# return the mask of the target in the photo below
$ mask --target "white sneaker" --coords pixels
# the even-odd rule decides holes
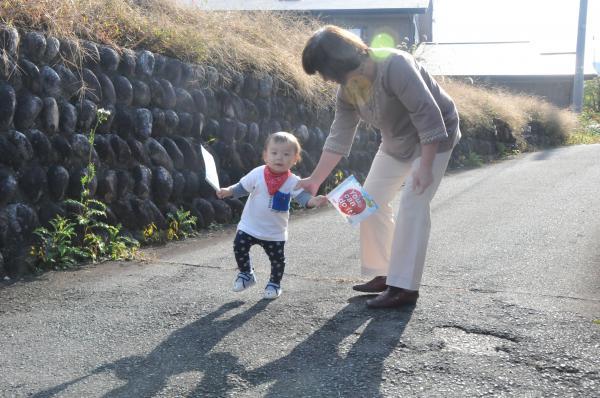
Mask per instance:
[[[248,272],[239,272],[234,282],[233,287],[233,291],[236,292],[242,291],[256,284],[256,278],[254,272],[246,273]]]
[[[265,286],[264,297],[266,299],[275,299],[279,297],[281,295],[282,291],[280,285],[270,282]]]

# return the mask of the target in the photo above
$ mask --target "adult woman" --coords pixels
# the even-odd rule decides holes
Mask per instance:
[[[315,32],[306,44],[302,56],[303,68],[307,74],[319,74],[324,80],[338,82],[335,116],[320,159],[311,176],[301,181],[298,186],[314,194],[342,157],[349,155],[358,122],[362,120],[381,130],[382,143],[373,161],[364,185],[366,190],[380,207],[376,213],[362,222],[360,232],[362,275],[375,277],[370,281],[352,288],[362,292],[382,292],[375,298],[366,302],[368,306],[374,308],[396,307],[417,302],[430,229],[430,203],[444,174],[453,148],[460,138],[458,112],[452,100],[425,69],[408,53],[393,49],[371,49],[355,35],[336,26],[328,25]],[[390,202],[404,182],[399,209],[395,220]]]

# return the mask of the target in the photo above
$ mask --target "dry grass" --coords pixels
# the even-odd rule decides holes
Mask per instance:
[[[178,5],[171,0],[0,0],[0,21],[21,29],[43,31],[60,38],[72,39],[79,38],[110,45],[116,48],[123,47],[135,49],[142,48],[190,62],[205,63],[225,69],[243,72],[251,71],[276,75],[289,84],[289,89],[317,107],[331,104],[333,88],[319,79],[305,74],[301,68],[300,55],[307,38],[319,25],[318,20],[286,14],[267,12],[204,12],[195,8]]]
[[[538,97],[522,94],[517,94],[499,89],[489,89],[446,79],[441,83],[457,104],[462,120],[474,130],[491,128],[493,118],[501,119],[509,125],[518,141],[522,142],[522,135],[528,124],[534,121],[543,127],[546,135],[556,144],[565,143],[569,135],[576,130],[578,125],[577,116],[571,111],[559,108]]]
[[[280,77],[291,93],[296,94],[310,104],[319,108],[331,106],[335,87],[303,72],[299,56],[307,39],[321,24],[318,20],[289,14],[266,12],[204,12],[195,8],[178,5],[172,0],[0,0],[0,21],[26,31],[31,30],[43,31],[56,37],[68,39],[85,39],[119,48],[146,49],[189,62],[205,63],[225,69],[242,72],[268,73]],[[535,97],[511,94],[500,90],[489,90],[446,80],[443,84],[456,101],[463,120],[474,130],[492,128],[492,118],[499,118],[508,123],[518,137],[529,122],[536,121],[545,126],[548,134],[563,138],[576,126],[576,118],[568,111],[559,109]]]

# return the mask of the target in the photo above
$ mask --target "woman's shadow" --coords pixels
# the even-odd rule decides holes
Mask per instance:
[[[53,396],[93,375],[108,371],[113,373],[119,378],[126,381],[124,385],[106,393],[103,397],[152,397],[161,391],[167,384],[170,377],[186,372],[197,371],[205,374],[197,387],[202,390],[213,387],[221,392],[226,392],[229,388],[226,376],[231,373],[243,373],[235,356],[227,353],[209,353],[223,338],[241,326],[257,314],[264,310],[268,304],[269,300],[261,300],[245,311],[225,319],[217,319],[230,311],[244,304],[240,301],[224,304],[213,312],[197,320],[174,332],[145,357],[139,356],[124,357],[114,362],[100,366],[87,375],[37,393],[33,397],[40,398]]]
[[[286,356],[244,374],[243,378],[253,385],[272,383],[264,397],[309,397],[332,396],[357,397],[381,397],[380,386],[384,369],[384,363],[393,351],[401,346],[400,339],[412,315],[415,306],[407,306],[400,311],[396,309],[390,310],[370,310],[365,307],[365,300],[370,296],[359,296],[348,300],[348,304],[318,330],[297,346]]]
[[[109,371],[126,383],[106,393],[103,397],[152,397],[163,390],[171,377],[187,372],[197,371],[203,374],[193,391],[189,393],[189,397],[225,397],[234,387],[229,376],[236,375],[247,388],[273,382],[265,396],[280,397],[302,397],[330,395],[334,392],[343,396],[380,397],[380,385],[386,358],[397,348],[404,329],[411,317],[414,307],[408,307],[401,311],[375,311],[366,309],[364,301],[369,296],[358,296],[349,300],[347,305],[310,336],[294,348],[288,355],[252,370],[245,369],[239,362],[237,357],[228,352],[210,352],[222,339],[266,308],[269,300],[261,300],[245,311],[225,319],[217,319],[242,305],[241,301],[225,304],[215,311],[176,331],[146,356],[129,356],[99,367],[87,375],[37,393],[33,397],[40,398],[52,397],[93,375]]]

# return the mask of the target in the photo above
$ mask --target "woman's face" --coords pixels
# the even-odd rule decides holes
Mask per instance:
[[[347,72],[343,75],[336,78],[327,75],[320,71],[318,72],[322,79],[326,81],[329,81],[337,83],[341,85],[346,85],[353,80],[362,80],[365,78],[364,74],[360,65],[359,67]]]
[[[343,81],[339,81],[339,80],[328,76],[320,72],[319,73],[320,77],[325,81],[327,82],[331,81],[341,85],[344,85],[347,80],[346,76],[344,76]]]

